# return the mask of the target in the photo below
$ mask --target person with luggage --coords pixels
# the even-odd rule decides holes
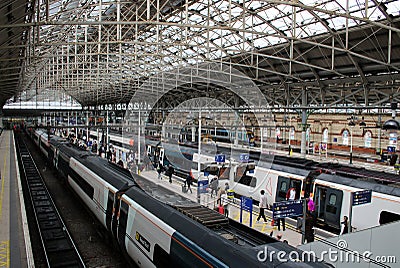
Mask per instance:
[[[225,191],[221,196],[221,205],[223,206],[224,212],[225,217],[228,218],[229,216],[229,210],[228,206],[229,202],[228,197]]]

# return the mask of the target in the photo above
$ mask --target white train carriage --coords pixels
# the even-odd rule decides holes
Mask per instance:
[[[81,163],[72,157],[70,160],[70,167],[72,172],[68,176],[68,183],[88,207],[100,222],[106,227],[106,213],[105,215],[106,208],[108,191],[117,192],[117,189],[108,183],[104,180],[97,174],[86,167]]]
[[[317,216],[318,219],[333,227],[339,228],[340,221],[345,216],[351,217],[351,225],[356,230],[361,230],[398,220],[400,220],[400,188],[380,184],[374,181],[364,181],[356,180],[334,175],[326,174],[321,174],[314,182],[314,198]],[[372,195],[371,202],[359,205],[351,206],[352,194],[364,190],[372,190]]]
[[[250,197],[259,202],[260,192],[263,188],[267,196],[267,201],[270,206],[272,206],[274,202],[278,202],[286,200],[286,194],[290,188],[296,188],[296,200],[302,197],[303,182],[309,171],[301,171],[296,174],[290,173],[291,169],[275,169],[256,166],[254,171],[247,171],[243,176],[240,172],[235,172],[235,176],[230,177],[230,185],[237,195]],[[277,168],[279,167],[275,166],[273,167]]]

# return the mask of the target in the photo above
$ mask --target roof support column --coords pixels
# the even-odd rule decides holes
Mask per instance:
[[[378,131],[376,152],[380,154],[378,155],[381,155],[381,149],[382,151],[381,144],[381,138],[382,122],[382,109],[378,109],[378,121],[377,123],[378,127],[377,131]]]
[[[302,92],[302,107],[301,114],[302,112],[301,135],[301,156],[305,156],[306,152],[306,139],[307,121],[307,108],[306,108],[308,104],[307,101],[307,94],[306,87],[303,87]]]

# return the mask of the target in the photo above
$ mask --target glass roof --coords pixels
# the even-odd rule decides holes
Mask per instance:
[[[309,42],[321,50],[328,46],[325,41],[332,37],[333,33],[367,25],[375,25],[390,28],[387,21],[399,16],[400,1],[384,1],[377,7],[377,1],[344,0],[292,1],[242,1],[236,0],[170,1],[166,0],[150,1],[95,0],[39,0],[39,14],[33,15],[33,22],[41,26],[31,28],[31,57],[26,64],[27,73],[23,80],[23,90],[32,88],[34,77],[43,77],[38,84],[39,89],[50,89],[63,90],[83,103],[113,101],[124,101],[128,91],[134,89],[143,79],[158,72],[171,70],[177,66],[192,65],[206,61],[223,61],[242,66],[253,67],[268,73],[275,73],[290,77],[297,76],[288,66],[284,70],[255,66],[254,57],[262,55],[265,61],[269,59],[279,59],[285,62],[292,62],[323,70],[329,70],[324,66],[310,63],[300,55],[294,56],[292,48],[281,46],[293,42]],[[332,50],[343,49],[336,44],[332,44]],[[325,39],[319,37],[327,35]]]

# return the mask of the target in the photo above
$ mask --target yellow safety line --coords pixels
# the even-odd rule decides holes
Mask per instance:
[[[8,240],[6,241],[2,241],[0,244],[0,267],[6,267],[8,268],[10,265],[10,255],[9,246],[9,242]]]
[[[236,212],[234,217],[233,218],[234,220],[239,221],[240,217],[240,212]]]
[[[6,162],[7,158],[5,154],[4,159],[4,163],[3,170],[1,174],[1,186],[0,203],[0,219],[2,219],[2,206],[4,191],[5,177],[4,175],[6,171]]]

